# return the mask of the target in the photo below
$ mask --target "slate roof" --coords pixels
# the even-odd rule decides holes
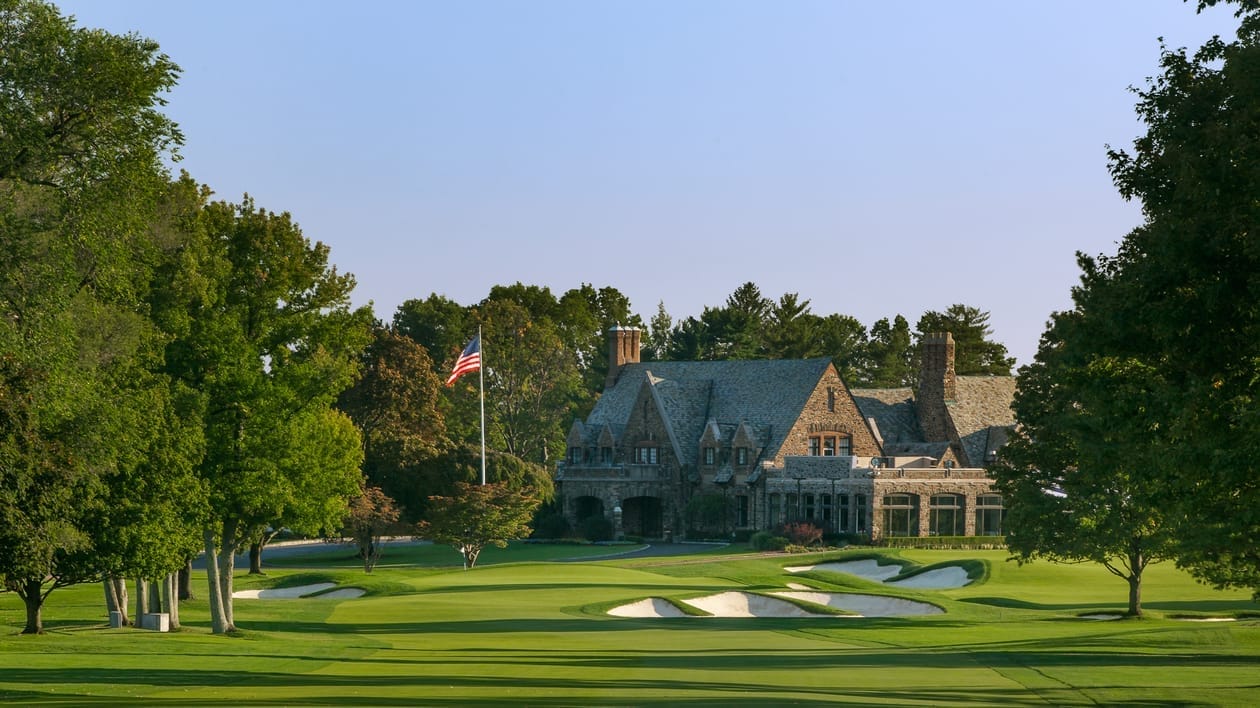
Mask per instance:
[[[909,388],[891,388],[887,389],[852,389],[851,394],[864,419],[875,419],[876,427],[885,447],[891,444],[902,443],[922,442],[924,438],[918,419],[913,390]]]
[[[956,380],[955,400],[946,406],[959,436],[969,465],[984,466],[988,453],[1005,443],[1007,428],[1015,424],[1012,406],[1016,378],[1007,376],[959,376]],[[913,389],[908,388],[854,389],[852,393],[856,404],[864,417],[873,418],[883,441],[885,454],[927,454],[939,458],[943,451],[938,449],[937,441],[925,441],[919,422]]]
[[[708,420],[716,421],[725,434],[728,428],[746,422],[763,448],[761,459],[772,458],[781,446],[787,433],[799,417],[809,397],[830,364],[827,358],[803,360],[782,360],[675,362],[653,361],[625,365],[613,388],[604,392],[587,419],[587,431],[610,423],[617,430],[623,429],[642,385],[648,383],[676,438],[680,460],[684,464],[696,464],[698,443]]]
[[[1011,406],[1015,391],[1016,378],[1004,376],[958,376],[956,388],[956,400],[949,410],[969,462],[973,466],[984,466],[990,447],[990,429],[995,427],[1003,429],[1016,424]],[[1005,433],[995,434],[994,444],[1005,441]]]

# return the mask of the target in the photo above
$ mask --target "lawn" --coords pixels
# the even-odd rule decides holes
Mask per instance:
[[[210,635],[203,600],[183,604],[184,630],[170,635],[105,627],[99,586],[58,589],[49,599],[46,636],[20,636],[22,606],[12,594],[0,595],[0,699],[9,702],[220,704],[532,705],[955,705],[1254,705],[1260,699],[1260,609],[1246,592],[1215,592],[1169,566],[1152,566],[1144,595],[1147,618],[1097,622],[1079,615],[1123,611],[1127,586],[1096,565],[1010,564],[1001,552],[907,550],[882,554],[922,566],[965,563],[980,580],[966,587],[943,590],[901,590],[860,578],[821,571],[790,574],[781,568],[855,554],[799,556],[740,554],[553,562],[535,560],[551,550],[513,546],[487,565],[465,572],[449,565],[404,565],[401,557],[371,575],[308,555],[300,567],[271,569],[266,577],[238,576],[238,590],[326,581],[369,591],[360,599],[236,600],[237,638]],[[781,589],[789,582],[802,582],[822,590],[887,594],[930,602],[946,610],[943,614],[900,618],[612,618],[603,613],[613,606],[649,597],[683,599],[720,591]],[[1231,618],[1229,622],[1186,622],[1186,616]]]

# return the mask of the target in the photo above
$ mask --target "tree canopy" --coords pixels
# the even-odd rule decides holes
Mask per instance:
[[[1192,55],[1181,49],[1163,49],[1160,72],[1138,94],[1137,113],[1148,128],[1129,150],[1109,150],[1110,170],[1122,196],[1141,202],[1144,223],[1126,235],[1115,255],[1078,256],[1083,278],[1073,292],[1073,309],[1055,316],[1039,350],[1037,362],[1019,381],[1017,419],[1025,432],[1009,452],[1023,475],[1099,476],[1088,484],[1112,484],[1110,505],[1134,505],[1151,529],[1171,527],[1174,544],[1168,552],[1197,576],[1217,585],[1260,588],[1260,556],[1253,541],[1260,533],[1260,481],[1254,473],[1260,462],[1260,265],[1260,215],[1254,197],[1260,189],[1260,82],[1260,10],[1251,2],[1239,4],[1240,27],[1235,41],[1214,38]],[[1039,532],[1034,513],[1016,534]]]

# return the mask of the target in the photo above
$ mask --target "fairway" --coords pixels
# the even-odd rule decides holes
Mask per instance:
[[[21,704],[38,702],[285,705],[320,704],[579,706],[583,705],[1091,705],[1095,704],[1250,705],[1260,700],[1260,610],[1247,593],[1212,591],[1169,566],[1151,566],[1144,595],[1148,618],[1098,622],[1079,615],[1122,612],[1127,587],[1098,566],[1038,563],[1019,568],[998,551],[877,551],[917,567],[963,564],[977,580],[963,587],[941,590],[890,587],[874,580],[818,569],[790,574],[783,568],[866,556],[876,551],[787,556],[738,553],[557,562],[535,561],[541,550],[513,547],[492,559],[498,562],[466,572],[456,568],[392,564],[370,575],[330,565],[271,569],[266,577],[237,576],[238,590],[327,583],[368,591],[358,599],[237,599],[238,638],[210,635],[204,600],[182,604],[183,631],[169,634],[106,628],[99,586],[75,587],[54,592],[45,611],[46,636],[19,636],[23,609],[13,594],[0,595],[0,700]],[[611,618],[608,609],[652,597],[674,602],[733,591],[767,594],[786,590],[788,583],[803,583],[819,591],[890,596],[934,604],[943,614],[889,619],[839,616],[721,618],[692,615],[661,618]],[[1232,621],[1191,622],[1189,616]],[[517,551],[532,559],[515,563]]]

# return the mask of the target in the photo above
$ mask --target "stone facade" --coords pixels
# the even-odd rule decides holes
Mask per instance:
[[[575,523],[592,514],[612,519],[618,534],[666,539],[692,531],[710,536],[742,530],[771,529],[790,521],[808,521],[830,532],[872,536],[994,534],[1000,531],[1001,506],[981,465],[1003,443],[1012,419],[1013,380],[1008,377],[959,377],[954,374],[952,337],[947,333],[928,337],[919,389],[850,390],[829,360],[690,362],[638,362],[639,331],[615,327],[610,333],[610,371],[603,395],[586,421],[575,421],[568,436],[568,454],[556,471],[557,490],[567,516]],[[719,519],[687,517],[692,500],[719,508]]]

